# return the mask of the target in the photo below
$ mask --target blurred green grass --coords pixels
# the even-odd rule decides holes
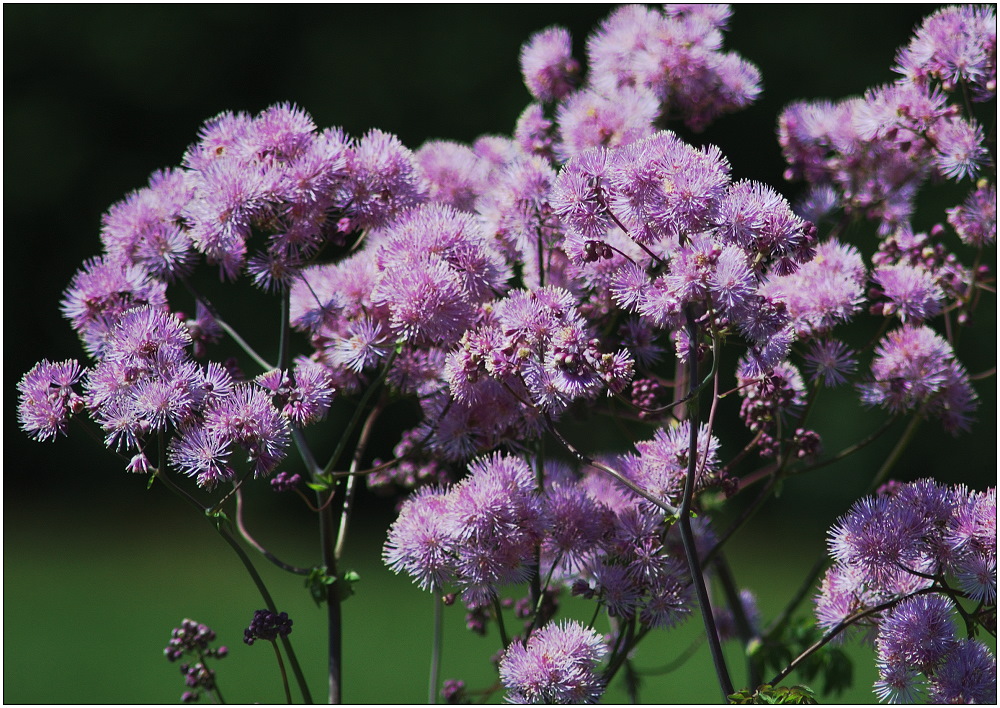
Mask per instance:
[[[216,665],[220,689],[228,702],[284,702],[277,669],[269,647],[242,644],[242,631],[262,602],[240,563],[213,530],[188,509],[149,510],[142,499],[123,508],[117,499],[55,515],[45,507],[10,509],[5,516],[4,661],[4,703],[166,703],[177,701],[184,688],[178,667],[161,656],[171,629],[186,616],[212,626],[231,655]],[[343,565],[361,574],[356,594],[344,603],[345,701],[352,703],[420,703],[426,700],[433,598],[380,564],[383,518],[371,518],[357,523]],[[811,535],[774,527],[774,533],[737,537],[728,553],[738,582],[757,593],[765,622],[781,610],[822,547]],[[316,700],[325,699],[325,613],[314,605],[300,578],[285,574],[258,557],[254,558],[278,603],[295,621],[292,639]],[[487,688],[497,679],[488,659],[500,647],[495,631],[482,638],[465,630],[462,607],[447,608],[442,678],[461,678],[471,688]],[[673,673],[645,678],[640,695],[645,703],[715,703],[720,699],[707,649],[702,645],[687,664]],[[290,562],[309,564],[316,544],[311,532],[277,511],[267,520],[248,519],[261,539],[273,544]],[[701,631],[696,614],[679,629],[652,633],[634,655],[639,670],[661,667],[683,653]],[[856,647],[855,689],[826,701],[872,702],[873,661],[870,649]],[[746,680],[737,648],[728,646],[726,656],[736,684]],[[617,680],[603,699],[608,703],[627,702],[627,694]],[[592,607],[570,602],[566,610],[586,622]]]

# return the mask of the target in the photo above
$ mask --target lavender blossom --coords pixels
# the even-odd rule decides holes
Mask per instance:
[[[952,6],[940,9],[924,20],[907,47],[903,48],[898,55],[896,71],[918,85],[926,85],[933,81],[939,82],[945,91],[954,91],[963,85],[969,85],[974,101],[987,101],[996,95],[996,27],[995,10],[988,7],[964,6]]]
[[[997,693],[996,658],[982,642],[968,639],[959,639],[955,647],[944,662],[935,672],[929,683],[929,698],[936,703],[981,703],[988,704],[996,701]]]
[[[553,703],[562,704],[595,703],[604,692],[604,684],[596,668],[609,650],[598,634],[575,621],[569,620],[556,624],[548,624],[531,635],[525,643],[513,642],[501,658],[499,670],[501,679],[508,690],[508,700],[519,703]]]
[[[928,271],[906,265],[877,268],[872,275],[872,280],[879,288],[880,296],[888,301],[881,305],[881,313],[886,316],[897,315],[902,322],[912,321],[921,322],[932,317],[941,311],[941,303],[944,298],[944,293],[933,277]]]
[[[423,487],[408,499],[390,530],[383,551],[383,559],[387,566],[397,573],[405,570],[423,590],[440,590],[455,574],[453,555],[456,542],[447,514],[449,502],[443,491],[430,487]]]
[[[24,375],[18,385],[20,396],[18,406],[18,419],[22,430],[37,441],[53,440],[60,434],[65,435],[70,417],[82,408],[83,400],[72,388],[82,377],[82,369],[76,359],[57,363],[42,360]]]
[[[956,433],[970,426],[970,417],[976,406],[976,396],[964,368],[955,358],[950,345],[928,327],[907,325],[888,334],[877,346],[872,366],[873,381],[859,385],[862,401],[869,405],[878,405],[897,413],[921,408],[927,415],[940,417],[946,430]]]
[[[347,185],[352,223],[355,228],[379,227],[384,225],[407,210],[425,201],[426,197],[426,186],[421,177],[415,156],[393,135],[377,130],[372,130],[363,137],[348,158],[348,171],[350,178]]]
[[[534,34],[522,47],[520,54],[520,65],[525,84],[532,95],[537,101],[548,102],[560,100],[574,88],[579,70],[579,64],[572,56],[572,44],[570,34],[565,28],[555,26]]]
[[[948,222],[955,230],[963,242],[972,246],[984,246],[996,243],[997,216],[997,195],[995,185],[982,184],[969,194],[963,204],[948,210]]]

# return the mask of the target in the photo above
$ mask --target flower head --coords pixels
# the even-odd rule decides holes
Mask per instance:
[[[549,102],[561,99],[575,87],[580,64],[572,57],[572,44],[570,34],[565,28],[555,26],[534,34],[522,47],[520,55],[520,65],[525,84],[534,98],[542,102]]]
[[[539,704],[544,703],[568,704],[595,703],[604,692],[604,683],[595,667],[609,651],[600,636],[576,621],[570,620],[546,625],[531,635],[526,643],[513,642],[500,660],[500,677],[509,692],[508,699],[514,702]]]

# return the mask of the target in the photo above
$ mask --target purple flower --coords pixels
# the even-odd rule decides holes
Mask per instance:
[[[955,613],[953,604],[941,594],[915,596],[902,602],[892,609],[881,621],[878,640],[879,658],[887,663],[899,663],[929,674],[951,649],[955,642],[955,633],[952,621]]]
[[[916,703],[923,699],[925,687],[919,672],[912,668],[897,662],[889,662],[879,659],[876,663],[879,673],[879,679],[873,684],[873,690],[880,701],[897,704],[907,704]]]
[[[570,92],[576,84],[580,64],[572,57],[572,41],[569,33],[565,28],[554,26],[535,34],[522,46],[520,54],[520,66],[524,81],[529,91],[536,100],[543,102],[558,101]]]
[[[739,631],[734,614],[728,605],[713,606],[713,613],[715,618],[717,630],[722,641],[739,638]],[[756,597],[753,592],[747,589],[742,589],[739,593],[739,600],[751,632],[758,633],[760,617]]]
[[[669,118],[683,119],[690,128],[700,131],[721,114],[741,108],[752,102],[760,92],[760,76],[757,68],[735,54],[722,52],[722,31],[726,26],[729,11],[724,5],[692,9],[688,6],[666,7],[664,13],[638,6],[626,6],[614,11],[588,40],[588,53],[591,69],[591,81],[595,88],[610,95],[632,86],[654,93]]]
[[[327,369],[317,362],[308,359],[300,358],[295,361],[294,384],[285,390],[278,391],[274,399],[276,404],[280,404],[282,414],[286,416],[296,425],[301,427],[317,421],[325,417],[335,393],[335,387]]]
[[[612,152],[608,183],[610,208],[628,229],[630,236],[638,242],[648,244],[667,238],[679,238],[682,244],[688,236],[709,229],[713,224],[719,203],[729,183],[729,163],[713,145],[698,151],[668,131],[662,131]]]
[[[185,216],[191,223],[191,235],[195,248],[206,256],[209,263],[219,264],[222,277],[232,280],[236,278],[244,262],[247,248],[246,242],[250,235],[253,223],[264,215],[268,207],[265,190],[266,186],[259,169],[236,159],[215,161],[199,173],[199,178],[195,183],[195,197],[189,204]]]
[[[988,604],[995,604],[997,595],[997,566],[995,554],[989,555],[974,553],[957,562],[955,568],[955,575],[959,586],[971,600]]]
[[[865,577],[860,567],[836,565],[827,571],[820,585],[819,591],[815,598],[815,613],[818,625],[826,631],[830,631],[852,616],[853,614],[869,605],[877,604],[873,595],[865,586]],[[842,640],[843,635],[839,635],[837,639]]]
[[[105,256],[88,260],[74,276],[64,295],[61,307],[64,315],[81,337],[88,352],[99,357],[104,345],[104,340],[118,316],[131,308],[147,304],[156,309],[166,308],[165,284],[152,278],[147,270],[141,266],[122,263]]]
[[[394,331],[400,338],[420,343],[424,342],[437,343],[455,338],[473,324],[476,311],[451,268],[442,261],[433,261],[425,264],[413,263],[414,269],[392,268],[384,271],[375,294],[375,303],[388,307],[391,316],[390,323]]]
[[[542,546],[543,553],[559,563],[560,567],[567,570],[579,569],[587,555],[594,551],[608,529],[607,511],[586,494],[585,490],[575,484],[554,483],[548,486],[542,500],[542,510],[547,527]]]
[[[930,700],[935,703],[995,703],[997,699],[996,658],[983,643],[975,640],[959,639],[945,661],[935,672],[928,685]]]
[[[262,640],[274,642],[280,637],[287,637],[291,632],[293,623],[286,612],[276,613],[266,610],[257,610],[248,628],[244,630],[244,642],[248,645],[252,645],[258,640]]]
[[[184,350],[191,342],[191,336],[187,328],[175,314],[148,306],[128,310],[117,321],[106,343],[103,358],[109,361],[121,361],[127,364],[147,367],[163,371],[186,357]]]
[[[470,475],[450,492],[449,518],[458,542],[456,546],[456,564],[460,583],[464,588],[464,600],[483,603],[496,596],[496,587],[526,580],[534,560],[534,553],[541,536],[542,524],[539,502],[534,493],[534,474],[525,461],[515,457],[495,455],[474,460],[469,466]]]
[[[827,333],[837,324],[847,322],[861,309],[867,275],[860,252],[855,247],[832,240],[817,247],[816,256],[808,263],[799,267],[795,273],[782,276],[772,276],[760,289],[761,294],[783,303],[796,331],[801,338]]]
[[[184,211],[193,194],[193,181],[189,173],[179,170],[156,171],[150,178],[148,187],[134,192],[111,207],[102,219],[101,240],[109,257],[119,261],[141,265],[154,277],[169,280],[190,270],[193,258],[190,238],[182,227]]]
[[[826,340],[812,340],[809,351],[805,356],[805,370],[810,373],[810,381],[822,381],[823,385],[829,387],[834,387],[846,382],[848,375],[853,374],[857,367],[856,354],[842,342],[834,339]]]
[[[981,166],[988,162],[989,154],[983,143],[983,129],[976,123],[956,118],[938,122],[934,133],[935,145],[932,160],[935,166],[945,177],[957,180],[967,177],[971,178],[975,176]]]
[[[426,486],[420,488],[409,497],[403,506],[398,517],[390,529],[383,551],[383,559],[386,565],[396,573],[406,571],[423,590],[439,590],[454,577],[453,557],[456,541],[447,514],[450,501],[443,490]]]
[[[348,170],[350,177],[347,186],[350,207],[349,213],[356,228],[366,228],[383,226],[405,211],[425,201],[426,191],[415,156],[393,135],[377,130],[372,130],[361,139],[354,151],[348,158]]]
[[[969,415],[975,408],[976,395],[962,366],[955,360],[953,351],[946,341],[926,326],[915,327],[907,325],[886,335],[876,348],[872,367],[873,381],[860,385],[862,401],[869,405],[879,405],[895,412],[909,411],[923,405],[927,414],[941,417],[946,429],[953,432],[969,427]]]
[[[876,584],[888,583],[901,568],[919,570],[923,550],[922,539],[928,529],[923,515],[909,505],[897,504],[884,497],[862,499],[855,503],[848,514],[840,518],[830,532],[829,545],[831,554],[838,563],[847,566],[856,566],[864,571],[866,577]]]
[[[474,211],[476,199],[486,186],[486,172],[484,164],[471,148],[458,143],[438,140],[425,142],[415,153],[415,159],[428,186],[428,196],[433,201],[447,204],[458,210],[470,212]]]
[[[499,669],[501,679],[508,690],[508,700],[520,703],[551,703],[562,704],[595,703],[604,692],[604,683],[595,667],[609,651],[599,634],[572,619],[557,623],[551,623],[538,630],[529,637],[526,643],[514,642],[509,646],[501,659]]]
[[[939,81],[946,91],[955,91],[964,83],[970,84],[974,101],[986,101],[996,95],[996,28],[995,9],[988,7],[964,6],[952,6],[940,9],[925,19],[908,45],[899,53],[896,70],[915,83],[926,86],[933,80]]]
[[[349,322],[344,336],[334,336],[328,352],[329,361],[337,366],[344,367],[358,373],[377,364],[387,353],[391,340],[384,331],[380,322],[371,320],[367,316]]]
[[[193,425],[179,430],[177,435],[172,439],[168,449],[168,456],[171,463],[178,469],[189,476],[196,476],[198,485],[210,491],[221,481],[225,481],[235,478],[235,472],[230,468],[228,460],[231,453],[229,440],[219,433],[200,426]]]
[[[53,440],[60,434],[66,434],[66,428],[72,414],[82,407],[83,401],[72,387],[82,378],[82,370],[77,360],[67,360],[58,364],[44,360],[37,364],[23,376],[18,385],[20,396],[18,406],[18,418],[21,429],[37,441]]]
[[[618,147],[653,134],[653,125],[659,114],[659,104],[651,93],[633,88],[624,88],[611,99],[593,90],[584,89],[574,93],[558,105],[556,120],[562,140],[556,147],[556,152],[560,159],[567,160],[595,147]]]
[[[669,429],[658,428],[651,440],[636,443],[636,448],[641,457],[641,474],[634,480],[647,491],[672,503],[678,503],[682,492],[689,462],[690,422],[686,420]],[[719,463],[718,453],[719,441],[710,434],[707,425],[701,425],[698,430],[696,490],[703,484],[706,476],[717,470]]]
[[[757,282],[744,251],[733,247],[724,247],[718,257],[715,270],[708,277],[709,290],[722,309],[732,312],[737,312],[748,306],[749,299],[756,294]]]
[[[534,155],[550,160],[554,158],[553,149],[554,144],[553,127],[552,121],[545,117],[544,110],[539,103],[530,103],[518,118],[515,128],[515,139],[525,154]]]
[[[954,229],[964,243],[973,246],[985,246],[995,243],[997,228],[997,194],[995,186],[987,184],[979,187],[970,193],[962,205],[947,210],[948,222]]]
[[[199,131],[199,141],[188,148],[182,161],[185,167],[198,171],[206,169],[214,161],[231,158],[237,154],[236,150],[251,125],[251,116],[242,112],[236,114],[226,111],[205,122]]]
[[[875,269],[871,279],[880,288],[882,296],[889,301],[881,306],[882,314],[886,316],[898,315],[901,321],[914,320],[918,322],[931,318],[940,312],[944,294],[933,275],[925,269],[902,264],[895,266],[888,266]]]
[[[288,162],[304,154],[311,146],[316,128],[312,118],[301,108],[287,102],[270,106],[253,119],[241,141],[241,147],[246,157],[265,166],[278,162]]]
[[[252,462],[255,476],[263,476],[271,472],[285,456],[290,439],[288,421],[276,410],[265,390],[246,384],[237,384],[230,396],[213,401],[204,413],[205,426],[210,439],[231,441],[241,446],[248,454],[248,462]]]

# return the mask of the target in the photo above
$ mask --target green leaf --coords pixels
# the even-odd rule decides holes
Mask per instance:
[[[317,566],[312,568],[304,583],[305,587],[309,589],[311,595],[317,606],[321,606],[327,599],[327,586],[334,584],[337,580],[335,576],[328,575],[326,571],[326,566]]]
[[[329,490],[329,484],[324,482],[319,483],[309,482],[305,482],[306,486],[314,491],[321,492]]]
[[[345,572],[341,578],[337,582],[337,592],[339,600],[342,602],[354,594],[354,584],[360,580],[360,575],[352,569]]]
[[[224,511],[219,510],[207,509],[205,513],[206,515],[211,521],[217,530],[219,530],[225,525],[230,525],[231,521]]]

